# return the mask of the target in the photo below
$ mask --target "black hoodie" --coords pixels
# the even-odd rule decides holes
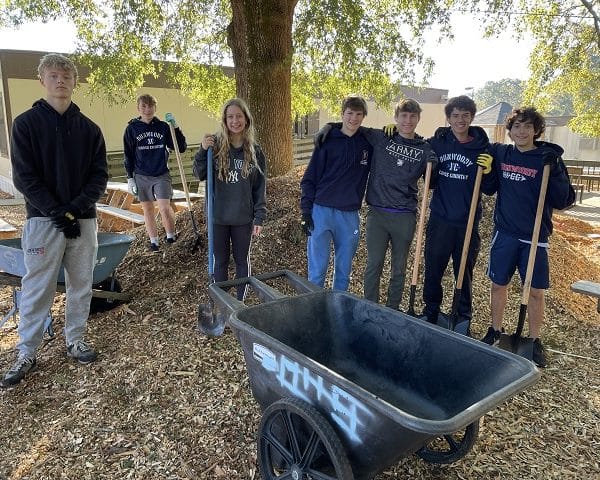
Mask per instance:
[[[72,102],[64,113],[60,114],[44,99],[35,102],[31,108],[14,119],[11,135],[11,157],[13,181],[16,188],[25,196],[27,217],[51,216],[52,211],[66,206],[79,218],[96,218],[95,204],[105,192],[108,176],[105,142],[100,128],[82,113],[77,105]]]

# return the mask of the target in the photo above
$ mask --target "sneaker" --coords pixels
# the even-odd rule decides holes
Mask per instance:
[[[533,349],[532,360],[538,367],[542,368],[546,367],[547,363],[544,346],[539,338],[536,338],[533,343]]]
[[[36,368],[36,359],[20,354],[13,366],[9,369],[0,383],[0,387],[5,388],[16,385],[30,372]]]
[[[489,327],[487,332],[485,336],[481,339],[481,341],[489,345],[493,346],[498,345],[500,338],[502,332],[505,332],[503,328],[500,332],[499,330],[495,330],[493,327]]]
[[[170,244],[174,244],[177,239],[177,235],[176,234],[173,238],[165,237],[165,241]]]
[[[72,344],[67,347],[67,356],[72,358],[76,360],[82,364],[88,364],[95,361],[97,359],[97,355],[95,351],[88,345],[82,340],[80,340],[73,344]]]
[[[154,253],[158,253],[160,250],[158,245],[153,243],[150,243],[150,251]]]

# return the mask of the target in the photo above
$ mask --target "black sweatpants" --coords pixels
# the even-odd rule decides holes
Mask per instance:
[[[425,274],[423,292],[423,299],[425,306],[423,312],[431,323],[436,323],[443,297],[442,279],[450,259],[452,258],[455,282],[458,276],[465,234],[466,226],[454,226],[434,216],[430,216],[426,231],[425,250]],[[472,317],[472,279],[474,266],[476,262],[480,247],[480,238],[477,225],[474,225],[466,261],[465,270],[458,307],[458,323],[466,321],[469,325]]]
[[[222,225],[214,224],[213,228],[214,272],[215,282],[224,281],[228,279],[228,269],[231,253],[232,251],[235,264],[235,278],[242,278],[249,275],[250,268],[249,249],[253,227],[253,223],[242,225]],[[238,300],[243,300],[245,288],[245,285],[237,288],[237,296]]]

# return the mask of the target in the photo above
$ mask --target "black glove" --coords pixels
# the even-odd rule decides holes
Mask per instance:
[[[547,151],[543,153],[543,161],[544,165],[550,165],[550,169],[551,171],[555,169],[558,165],[558,162],[560,157],[554,151],[550,150]]]
[[[81,234],[80,225],[74,213],[67,207],[62,207],[51,212],[51,219],[54,225],[59,231],[63,232],[66,238],[71,239],[78,238]]]
[[[311,213],[303,213],[302,216],[301,225],[303,230],[306,235],[307,236],[311,236],[311,232],[314,228],[314,224]]]

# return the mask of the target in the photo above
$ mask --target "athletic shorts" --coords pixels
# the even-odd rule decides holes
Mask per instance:
[[[488,269],[488,276],[495,284],[503,286],[508,284],[517,268],[523,284],[525,278],[530,249],[531,245],[507,234],[496,231],[493,238],[490,253],[490,259]],[[538,246],[533,270],[531,287],[538,289],[545,289],[549,288],[549,265],[547,247],[543,246]]]
[[[164,199],[171,200],[173,193],[171,177],[169,173],[166,173],[160,176],[148,176],[136,174],[134,176],[138,192],[138,198],[140,202],[145,201],[154,201],[158,199]]]

